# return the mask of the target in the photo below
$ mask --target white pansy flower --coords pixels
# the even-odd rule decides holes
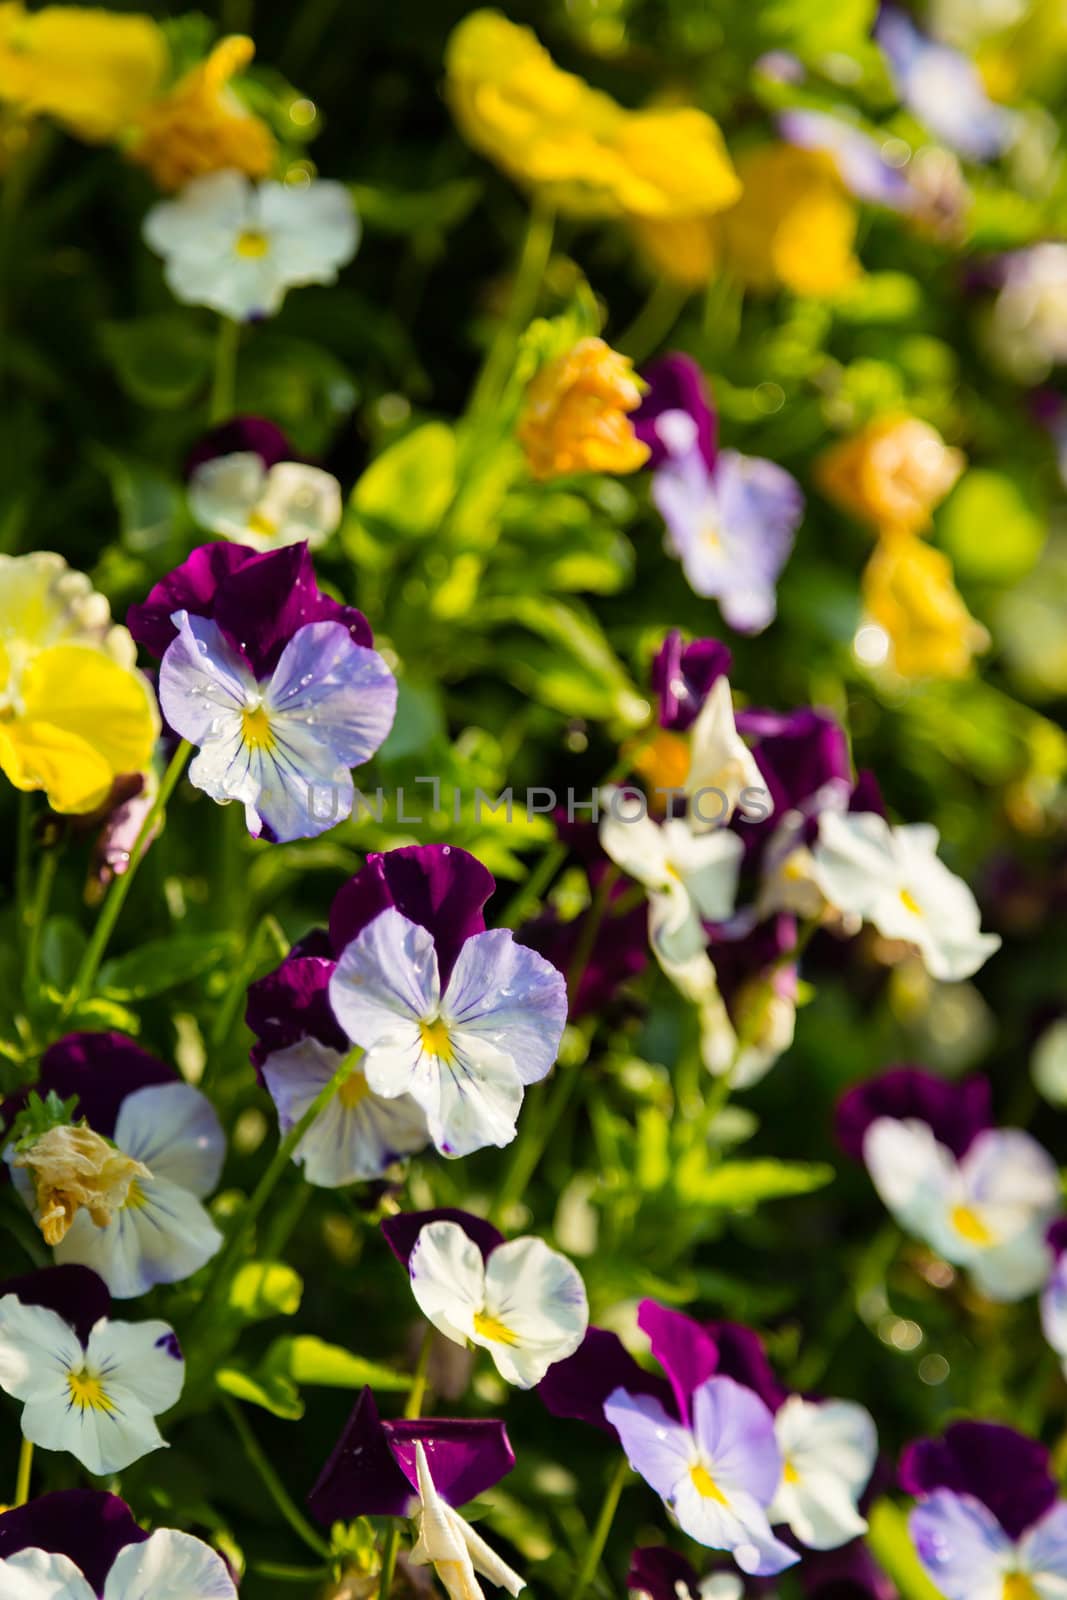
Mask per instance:
[[[960,1159],[936,1140],[930,1125],[919,1120],[878,1117],[868,1127],[863,1142],[864,1159],[881,1199],[904,1229],[929,1244],[944,1259],[969,1271],[981,1293],[997,1301],[1017,1301],[1037,1291],[1048,1277],[1052,1257],[1045,1239],[1047,1225],[1060,1210],[1061,1196],[1058,1169],[1047,1152],[1025,1132],[1017,1129],[989,1129],[980,1133]]]
[[[107,1574],[101,1600],[237,1600],[237,1591],[226,1565],[215,1550],[191,1535],[171,1529],[158,1529],[142,1542],[128,1545],[120,1550]],[[6,1600],[96,1600],[96,1591],[69,1556],[28,1547],[0,1561],[0,1592]]]
[[[387,1100],[370,1089],[363,1066],[357,1062],[326,1107],[322,1110],[293,1152],[293,1161],[302,1165],[305,1179],[314,1186],[330,1188],[379,1178],[394,1160],[424,1148],[430,1138],[424,1114],[409,1095]],[[342,1055],[310,1037],[269,1055],[260,1069],[278,1112],[280,1130],[284,1136],[295,1126],[341,1065]]]
[[[84,1204],[76,1211],[55,1247],[56,1264],[82,1264],[95,1270],[115,1298],[135,1298],[159,1283],[175,1282],[190,1276],[217,1252],[223,1240],[200,1201],[216,1187],[224,1158],[226,1142],[216,1112],[206,1097],[190,1085],[179,1082],[138,1088],[123,1099],[112,1136],[117,1156],[140,1169],[108,1195],[110,1218],[98,1225]],[[5,1153],[16,1189],[39,1222],[41,1198],[49,1174],[35,1171],[33,1178],[10,1145]]]
[[[497,1245],[485,1260],[478,1246],[455,1221],[436,1221],[422,1227],[408,1263],[414,1297],[425,1316],[442,1334],[460,1344],[470,1343],[488,1350],[503,1379],[525,1390],[540,1382],[551,1365],[573,1354],[581,1344],[588,1326],[588,1305],[582,1277],[568,1259],[533,1236]]]
[[[750,790],[766,807],[770,805],[767,787],[754,755],[737,731],[730,687],[726,676],[720,676],[712,686],[691,729],[690,738],[690,767],[685,787],[692,829],[698,834],[724,826]]]
[[[893,828],[883,817],[871,812],[840,814],[825,811],[819,818],[819,836],[812,852],[812,876],[832,908],[872,924],[885,938],[907,942],[917,948],[931,976],[944,982],[970,978],[1000,946],[1000,936],[981,933],[979,908],[967,885],[947,869],[937,856],[938,830],[921,823]]]
[[[724,921],[734,910],[743,844],[737,836],[722,827],[711,833],[695,833],[686,820],[673,818],[659,825],[644,813],[626,821],[626,798],[621,790],[607,788],[601,791],[600,843],[606,854],[622,869],[648,890],[650,941],[658,957],[668,964],[686,963],[706,946],[703,921]]]
[[[868,1525],[856,1505],[870,1478],[877,1454],[877,1432],[871,1414],[861,1405],[839,1400],[813,1402],[792,1394],[775,1415],[775,1433],[784,1462],[783,1479],[768,1514],[773,1525],[786,1524],[801,1544],[816,1550],[835,1549],[864,1534]]]
[[[339,482],[330,473],[306,463],[283,461],[267,467],[256,451],[240,451],[206,460],[194,469],[187,490],[190,509],[197,523],[213,532],[262,552],[305,541],[312,550],[320,548],[339,527],[343,507]]]
[[[226,170],[195,179],[184,188],[177,199],[160,202],[148,212],[144,225],[145,242],[165,260],[165,277],[171,292],[183,303],[207,306],[238,321],[279,311],[287,289],[300,285],[334,283],[339,269],[353,258],[359,239],[359,224],[348,189],[341,183],[319,180],[298,188],[274,182],[253,183],[236,170]]]
[[[57,1312],[40,1305],[24,1305],[15,1294],[0,1297],[0,1388],[24,1404],[21,1429],[26,1439],[45,1449],[70,1452],[95,1476],[117,1472],[165,1444],[153,1418],[176,1403],[184,1384],[184,1363],[172,1328],[160,1321],[130,1323],[102,1318],[93,1326],[85,1346],[71,1327]]]
[[[526,1587],[525,1581],[498,1556],[485,1541],[435,1490],[424,1447],[419,1441],[416,1445],[416,1468],[420,1505],[416,1515],[418,1537],[409,1558],[413,1565],[432,1565],[450,1600],[484,1600],[484,1592],[478,1580],[479,1573],[514,1597]]]

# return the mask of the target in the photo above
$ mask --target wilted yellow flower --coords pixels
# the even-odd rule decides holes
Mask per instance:
[[[638,439],[627,414],[639,405],[642,391],[630,360],[610,348],[601,338],[589,337],[580,340],[569,351],[546,364],[529,383],[516,433],[533,476],[543,480],[578,472],[629,473],[641,467],[650,455],[649,447]]]
[[[803,296],[833,295],[848,287],[863,271],[853,252],[857,223],[857,209],[842,183],[833,159],[825,153],[778,143],[755,148],[739,156],[737,166],[743,192],[739,201],[710,225],[718,231],[726,266],[742,283],[755,290],[768,291],[783,287]]]
[[[251,38],[235,34],[219,41],[207,58],[185,74],[171,90],[150,104],[139,118],[137,137],[129,152],[132,160],[147,168],[159,188],[174,192],[196,177],[224,169],[235,169],[257,179],[271,172],[278,148],[269,127],[245,108],[229,88],[230,79],[250,62],[256,49]]]
[[[457,123],[468,141],[521,183],[536,189],[561,210],[573,215],[665,219],[709,214],[735,201],[740,189],[718,127],[706,114],[692,107],[655,108],[634,113],[557,66],[532,31],[491,10],[479,10],[466,17],[451,34],[446,51],[447,95]]]
[[[43,1134],[26,1150],[14,1156],[13,1165],[30,1171],[34,1188],[38,1226],[49,1247],[61,1243],[79,1210],[85,1208],[96,1227],[107,1227],[117,1212],[130,1202],[138,1178],[150,1178],[150,1169],[122,1152],[84,1124],[55,1126]]]
[[[936,429],[917,418],[905,415],[892,415],[875,420],[855,435],[831,447],[816,463],[816,478],[822,491],[842,508],[883,530],[918,533],[928,526],[934,509],[953,487],[966,465],[962,452],[946,444]]]
[[[950,559],[910,532],[883,535],[867,566],[862,585],[866,618],[884,631],[888,642],[888,664],[903,677],[961,678],[969,673],[974,655],[988,646],[988,633],[969,612],[954,583]]]
[[[168,51],[163,33],[151,17],[70,6],[50,6],[28,13],[17,0],[0,4],[0,98],[28,114],[48,114],[89,142],[113,139],[129,127],[160,86],[168,66]]]
[[[69,569],[59,555],[39,552],[19,557],[0,556],[0,769],[19,790],[45,790],[51,807],[60,812],[83,813],[101,806],[119,775],[147,770],[159,730],[158,710],[148,682],[134,667],[135,648],[126,629],[112,625],[107,600],[93,590],[87,577]]]

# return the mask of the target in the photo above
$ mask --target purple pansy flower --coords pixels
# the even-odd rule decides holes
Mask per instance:
[[[1067,1589],[1067,1502],[1059,1501],[1017,1540],[1013,1540],[992,1512],[979,1499],[939,1488],[910,1512],[909,1528],[920,1562],[946,1600],[1003,1600],[1007,1596],[1055,1596]]]
[[[669,632],[652,662],[651,685],[659,699],[658,719],[661,727],[669,731],[686,732],[696,720],[708,694],[719,677],[728,676],[732,662],[732,654],[728,647],[713,638],[698,639],[684,645],[681,632],[676,629]]]
[[[936,137],[964,157],[980,162],[993,159],[1004,150],[1013,135],[1014,119],[1011,113],[988,98],[976,65],[961,52],[922,33],[907,14],[891,5],[882,5],[874,34],[888,61],[897,91],[904,104]]]
[[[184,464],[184,475],[188,480],[197,468],[210,461],[236,453],[254,454],[260,458],[264,468],[268,469],[281,462],[300,459],[283,430],[267,418],[254,415],[245,415],[235,417],[210,429],[198,439],[188,452]]]
[[[192,1535],[162,1527],[149,1534],[139,1527],[125,1503],[113,1495],[93,1490],[67,1490],[45,1495],[0,1515],[0,1593],[25,1600],[161,1600],[236,1600],[237,1591],[230,1569],[219,1553]]]
[[[981,1501],[1012,1540],[1017,1540],[1054,1507],[1058,1491],[1048,1451],[1042,1444],[1006,1425],[966,1420],[951,1424],[941,1437],[919,1439],[905,1448],[900,1461],[899,1482],[905,1493],[923,1497],[942,1490]]]
[[[916,1119],[927,1123],[938,1141],[961,1159],[981,1132],[993,1126],[991,1087],[987,1079],[979,1075],[953,1083],[918,1066],[903,1065],[892,1067],[844,1092],[838,1104],[836,1114],[836,1134],[841,1147],[854,1159],[862,1162],[865,1135],[873,1122],[882,1116],[901,1120]]]
[[[784,139],[794,146],[822,151],[831,156],[845,185],[857,198],[900,211],[912,210],[917,202],[915,192],[900,169],[885,159],[882,142],[843,117],[812,109],[794,108],[778,116],[778,129]]]
[[[84,1208],[78,1210],[55,1248],[56,1263],[89,1266],[103,1279],[114,1298],[131,1298],[145,1293],[155,1284],[179,1281],[193,1273],[214,1255],[223,1241],[201,1202],[216,1187],[225,1154],[225,1138],[214,1108],[200,1091],[180,1080],[176,1072],[122,1034],[106,1033],[71,1033],[44,1052],[35,1089],[43,1099],[53,1092],[65,1101],[76,1095],[75,1118],[86,1121],[93,1134],[112,1142],[134,1180],[109,1197],[110,1220],[99,1226]],[[5,1152],[16,1188],[31,1211],[37,1212],[39,1194],[31,1170],[10,1146]],[[26,1094],[11,1097],[3,1109],[9,1125]]]
[[[15,1295],[23,1305],[43,1307],[57,1314],[70,1325],[80,1340],[85,1343],[95,1323],[110,1314],[111,1298],[106,1285],[97,1273],[86,1267],[70,1264],[46,1268],[0,1281],[0,1299],[7,1295]]]
[[[370,1388],[363,1389],[339,1439],[309,1495],[307,1501],[315,1517],[325,1525],[363,1515],[403,1516],[410,1514],[417,1497],[416,1444],[423,1444],[437,1491],[451,1506],[462,1506],[486,1492],[511,1470],[515,1461],[504,1423],[496,1420],[423,1418],[412,1420],[382,1421]]]
[[[219,802],[242,801],[250,833],[280,841],[316,836],[350,814],[354,796],[351,769],[369,759],[387,735],[395,715],[396,682],[384,661],[371,647],[371,635],[363,615],[318,591],[306,544],[295,544],[261,555],[241,545],[201,546],[129,613],[129,628],[139,642],[162,657],[159,675],[160,702],[170,727],[200,749],[189,769],[191,781]]]
[[[697,363],[686,354],[674,352],[651,363],[641,373],[648,387],[631,419],[638,438],[649,447],[651,453],[647,465],[653,472],[668,463],[672,456],[670,445],[659,429],[659,420],[666,413],[682,413],[690,418],[695,430],[694,439],[702,460],[709,471],[714,469],[717,451],[717,419],[703,373]]]
[[[553,1366],[538,1386],[539,1397],[552,1415],[582,1421],[616,1438],[619,1434],[605,1412],[605,1403],[610,1394],[620,1387],[632,1394],[645,1394],[667,1405],[672,1404],[672,1388],[664,1378],[643,1368],[625,1348],[616,1334],[591,1325],[575,1355]]]

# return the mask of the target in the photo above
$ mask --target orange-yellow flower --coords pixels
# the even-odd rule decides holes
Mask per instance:
[[[823,492],[845,510],[882,530],[919,533],[929,525],[933,511],[952,488],[965,467],[965,458],[959,450],[947,445],[935,428],[915,417],[896,414],[875,420],[855,435],[831,447],[816,464],[816,478]]]
[[[581,217],[673,218],[709,214],[736,200],[740,188],[717,125],[704,113],[692,107],[666,107],[634,112],[557,66],[533,33],[492,10],[479,10],[466,17],[451,34],[446,51],[447,95],[455,118],[466,139],[522,184],[535,189],[560,210]]]
[[[866,619],[883,630],[888,640],[888,665],[903,677],[961,678],[970,672],[974,655],[988,646],[988,633],[968,610],[954,583],[951,563],[946,555],[910,532],[883,535],[867,566],[862,585]]]
[[[760,146],[742,154],[736,163],[743,190],[740,200],[715,222],[728,269],[746,286],[762,292],[782,287],[804,296],[829,296],[846,289],[863,271],[853,252],[857,223],[857,210],[841,180],[832,158],[824,152],[798,148],[781,143]]]
[[[261,120],[247,111],[229,88],[230,79],[250,63],[256,47],[250,38],[236,34],[218,41],[208,57],[184,75],[168,92],[152,102],[139,118],[136,140],[129,152],[132,159],[146,168],[162,190],[177,191],[192,179],[223,169],[235,169],[255,179],[268,175],[274,164],[278,148],[271,132]]]
[[[116,139],[131,125],[162,83],[168,64],[168,51],[163,33],[151,17],[70,6],[48,6],[30,13],[17,0],[0,2],[0,98],[29,115],[48,114],[89,142]]]
[[[632,361],[611,349],[601,338],[589,337],[580,340],[569,351],[546,364],[534,377],[527,389],[517,433],[532,475],[542,480],[578,472],[630,473],[643,465],[651,452],[637,437],[627,414],[640,404],[641,388],[633,372]]]

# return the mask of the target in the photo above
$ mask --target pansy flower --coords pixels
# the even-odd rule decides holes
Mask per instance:
[[[922,1566],[945,1600],[1025,1600],[1028,1596],[1051,1598],[1067,1591],[1067,1502],[1058,1498],[1047,1450],[1009,1427],[981,1422],[962,1422],[951,1425],[942,1439],[921,1440],[906,1449],[899,1469],[902,1487],[921,1498],[909,1515],[909,1530]]]
[[[846,187],[857,198],[903,212],[911,211],[917,203],[917,196],[900,167],[889,163],[883,152],[883,142],[843,117],[809,108],[796,107],[778,116],[778,128],[783,137],[793,146],[823,151],[832,158]]]
[[[236,1600],[237,1592],[229,1567],[218,1553],[193,1535],[162,1527],[149,1534],[138,1525],[125,1503],[110,1493],[76,1489],[51,1493],[0,1514],[0,1592],[14,1600]]]
[[[56,1262],[86,1265],[98,1273],[114,1298],[127,1299],[146,1293],[154,1284],[175,1282],[191,1275],[216,1253],[223,1240],[200,1201],[216,1187],[225,1152],[225,1139],[217,1115],[206,1097],[129,1039],[117,1033],[77,1033],[66,1036],[45,1052],[35,1088],[43,1100],[53,1091],[64,1103],[75,1096],[78,1124],[53,1127],[27,1148],[15,1149],[10,1140],[4,1153],[17,1190],[54,1247]],[[3,1107],[9,1124],[18,1108],[14,1096]]]
[[[979,908],[968,886],[942,863],[937,854],[939,832],[927,823],[893,827],[877,813],[824,810],[820,815],[817,839],[811,851],[811,877],[832,909],[873,925],[884,938],[915,946],[932,978],[950,982],[972,977],[1001,944],[1000,936],[981,932]]]
[[[129,622],[135,638],[160,657],[160,701],[170,727],[199,748],[189,770],[190,780],[219,803],[243,802],[250,833],[282,841],[318,835],[350,815],[354,794],[351,770],[375,753],[392,725],[397,694],[395,678],[372,645],[370,628],[361,613],[330,598],[318,590],[306,544],[260,554],[238,544],[202,546],[151,590],[145,602],[130,609]]]
[[[1001,154],[1012,138],[1015,119],[1009,111],[989,100],[976,65],[961,52],[922,33],[910,17],[893,5],[882,5],[875,28],[875,38],[885,54],[899,96],[911,112],[937,138],[964,157],[985,162]]]
[[[164,276],[171,291],[182,303],[206,306],[238,321],[273,315],[280,309],[288,288],[312,284],[331,284],[356,252],[361,229],[348,188],[339,182],[316,180],[298,188],[275,182],[251,183],[241,172],[227,168],[189,181],[177,199],[160,202],[147,213],[143,230],[146,243],[165,261]]]
[[[644,434],[654,433],[661,451],[653,475],[652,497],[667,526],[667,549],[681,561],[688,584],[698,595],[717,598],[725,620],[739,632],[758,633],[772,621],[776,610],[775,583],[792,549],[794,535],[803,512],[803,496],[795,479],[781,467],[767,460],[714,449],[715,425],[710,400],[698,369],[686,356],[674,355],[665,371],[656,363],[645,374],[650,387],[638,415]],[[679,406],[679,365],[684,362],[693,367],[683,406]]]
[[[951,1085],[917,1069],[898,1069],[848,1092],[839,1106],[838,1125],[848,1150],[859,1149],[880,1197],[904,1230],[921,1239],[947,1261],[968,1270],[979,1290],[993,1300],[1015,1301],[1035,1292],[1047,1279],[1052,1263],[1045,1230],[1061,1208],[1059,1173],[1049,1154],[1023,1129],[997,1129],[988,1123],[988,1089],[974,1084]]]
[[[331,938],[340,955],[329,981],[329,1005],[349,1040],[366,1052],[362,1065],[371,1091],[388,1099],[409,1095],[423,1111],[435,1146],[443,1154],[456,1157],[486,1146],[510,1143],[526,1086],[547,1076],[555,1061],[567,1011],[564,978],[548,961],[514,940],[510,930],[485,930],[481,908],[492,886],[491,876],[467,853],[445,846],[433,852],[393,852],[365,868],[337,897],[331,915]],[[395,875],[387,864],[397,856]]]
[[[184,1363],[174,1331],[160,1320],[131,1323],[109,1319],[110,1297],[102,1279],[85,1267],[60,1265],[23,1278],[0,1283],[0,1388],[24,1403],[21,1421],[23,1436],[43,1449],[69,1451],[94,1475],[116,1472],[165,1444],[154,1418],[178,1401],[184,1382]]]
[[[213,532],[260,552],[302,542],[313,550],[324,544],[337,529],[343,512],[340,485],[330,473],[303,462],[283,461],[265,469],[259,454],[250,450],[217,457],[195,468],[188,486],[189,507],[197,523]]]
[[[471,1344],[488,1350],[502,1378],[520,1388],[530,1388],[542,1380],[551,1365],[572,1355],[581,1344],[588,1325],[588,1305],[582,1277],[569,1260],[537,1237],[508,1241],[488,1224],[463,1212],[424,1212],[389,1218],[381,1225],[393,1251],[408,1268],[414,1297],[424,1315],[444,1336],[461,1345]]]
[[[729,648],[714,638],[704,638],[685,642],[679,629],[673,629],[668,634],[652,662],[651,685],[658,698],[658,718],[661,729],[681,733],[687,731],[695,721],[711,689],[718,678],[729,675],[732,659]],[[680,358],[663,358],[665,362]]]

